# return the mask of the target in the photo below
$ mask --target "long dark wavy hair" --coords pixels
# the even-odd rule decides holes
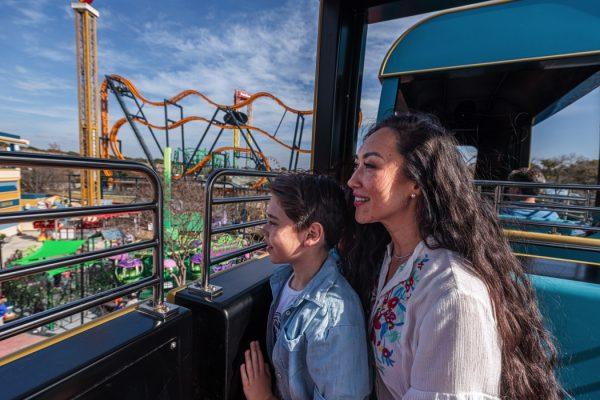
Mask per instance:
[[[468,168],[457,148],[457,142],[433,116],[412,112],[387,118],[371,128],[366,137],[383,128],[389,128],[397,134],[397,150],[404,159],[404,174],[420,187],[422,194],[417,201],[417,221],[422,239],[432,237],[437,246],[456,252],[470,262],[475,273],[486,284],[495,312],[502,350],[501,396],[506,399],[560,399],[563,393],[554,375],[556,350],[548,332],[544,328],[534,292],[521,264],[513,254],[494,211],[473,186]],[[360,295],[368,315],[370,299],[390,236],[381,223],[356,224],[342,242],[341,250],[346,261],[345,275]],[[426,243],[431,249],[435,246],[431,243]]]

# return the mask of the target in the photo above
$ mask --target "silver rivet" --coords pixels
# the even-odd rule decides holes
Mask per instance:
[[[177,342],[174,341],[170,343],[170,350],[175,350],[177,347]]]

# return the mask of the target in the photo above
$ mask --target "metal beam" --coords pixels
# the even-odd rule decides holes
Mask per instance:
[[[320,9],[315,90],[313,133],[313,154],[311,168],[317,172],[335,175],[343,181],[349,177],[357,139],[357,130],[365,46],[366,42],[367,10],[359,5],[357,1],[351,2],[340,0],[322,0]]]

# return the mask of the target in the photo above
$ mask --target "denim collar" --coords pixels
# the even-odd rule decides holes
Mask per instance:
[[[294,302],[293,307],[298,306],[302,300],[306,300],[310,301],[321,307],[324,306],[323,298],[334,283],[338,273],[337,265],[340,258],[335,249],[331,249],[323,265],[302,291],[302,292]],[[282,287],[286,283],[293,271],[291,264],[287,264],[276,268],[270,279],[270,282],[273,298],[276,299],[280,292]]]

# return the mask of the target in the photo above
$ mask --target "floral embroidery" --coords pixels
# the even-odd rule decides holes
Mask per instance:
[[[419,280],[420,273],[424,266],[430,259],[426,253],[424,257],[415,259],[413,265],[417,267],[413,269],[409,277],[405,280],[400,282],[394,287],[383,294],[380,302],[376,303],[377,307],[375,311],[369,336],[374,349],[374,354],[378,370],[383,373],[384,367],[392,367],[396,361],[394,354],[394,345],[401,337],[406,308],[406,302],[411,296],[415,289],[415,285]]]

